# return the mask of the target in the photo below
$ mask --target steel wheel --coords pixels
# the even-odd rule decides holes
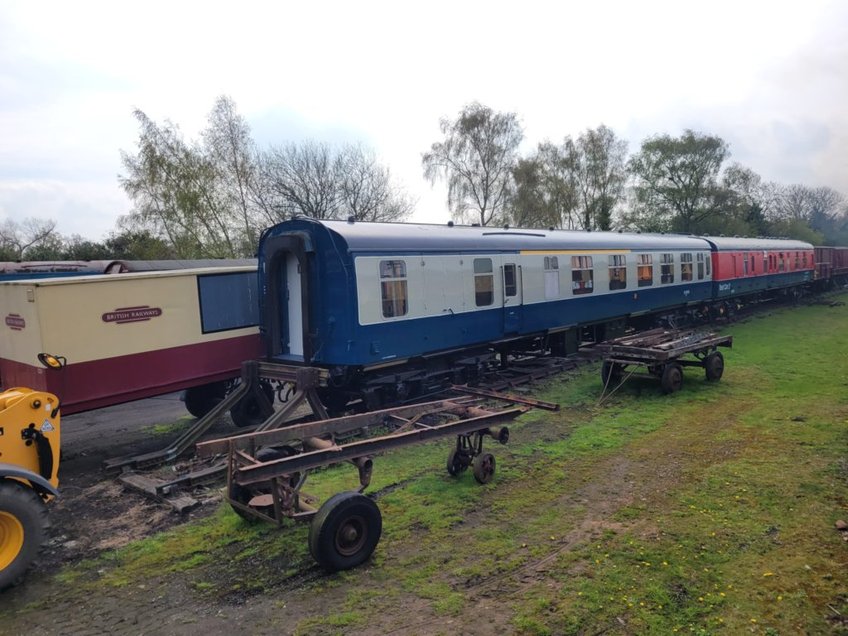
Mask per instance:
[[[723,376],[724,364],[722,353],[715,351],[707,356],[704,360],[704,367],[707,380],[712,381],[717,381]]]
[[[378,507],[369,497],[356,492],[345,492],[335,495],[322,505],[311,524],[309,534],[309,549],[314,559],[325,569],[331,572],[348,569],[358,566],[370,557],[379,541],[382,529],[382,518]]]
[[[449,453],[447,461],[447,472],[452,476],[458,476],[468,468],[468,464],[462,452],[458,448],[454,447]]]
[[[676,363],[670,363],[664,368],[661,380],[662,389],[664,393],[669,394],[678,391],[682,387],[683,375],[681,366]]]
[[[33,490],[17,483],[0,481],[0,590],[15,584],[21,579],[35,558],[45,538],[48,525],[46,511],[43,501]]]
[[[485,484],[490,482],[494,476],[496,464],[495,457],[490,453],[482,453],[474,459],[473,468],[473,473],[476,480],[481,484]]]

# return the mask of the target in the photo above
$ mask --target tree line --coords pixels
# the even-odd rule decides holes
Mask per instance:
[[[720,137],[689,130],[677,137],[663,133],[647,138],[636,153],[628,155],[627,143],[605,125],[584,131],[575,139],[568,135],[560,144],[544,141],[525,157],[518,153],[524,135],[517,114],[498,112],[477,102],[465,106],[455,119],[442,118],[440,128],[443,138],[422,155],[423,175],[433,183],[444,180],[448,189],[447,203],[455,220],[483,225],[508,225],[524,227],[549,227],[584,230],[612,230],[753,236],[786,236],[821,244],[848,244],[848,205],[844,196],[831,188],[766,182],[752,169],[730,161],[729,145]]]
[[[729,144],[717,136],[686,129],[679,137],[661,133],[645,139],[636,153],[628,154],[628,144],[604,124],[557,143],[546,140],[523,156],[519,150],[525,135],[516,113],[498,112],[477,102],[464,106],[455,118],[440,119],[441,138],[422,154],[423,177],[432,183],[444,182],[447,187],[447,203],[454,221],[520,227],[792,237],[818,244],[848,245],[848,204],[842,194],[830,188],[768,182],[750,168],[731,162]],[[309,141],[258,148],[247,123],[228,96],[219,96],[198,139],[186,139],[177,125],[169,121],[158,124],[138,109],[133,114],[140,127],[136,149],[121,152],[123,171],[118,181],[133,203],[130,213],[119,218],[112,234],[101,242],[56,233],[56,221],[29,219],[0,223],[0,260],[53,260],[223,258],[253,256],[262,229],[298,214],[321,219],[352,217],[364,221],[403,221],[413,212],[414,203],[371,149],[359,144],[332,144]]]

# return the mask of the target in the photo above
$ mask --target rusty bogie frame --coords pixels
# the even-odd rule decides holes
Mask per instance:
[[[724,359],[718,347],[732,347],[732,336],[686,330],[653,329],[649,331],[614,339],[597,345],[604,356],[601,373],[605,394],[615,392],[638,368],[645,368],[649,374],[660,379],[663,392],[670,394],[681,389],[684,367],[700,367],[704,369],[707,380],[716,381],[721,378],[724,368]],[[683,358],[688,355],[695,359]]]
[[[247,518],[256,518],[281,526],[286,519],[311,522],[309,543],[311,552],[320,565],[332,571],[354,567],[369,557],[378,540],[382,522],[377,507],[363,493],[370,484],[375,456],[391,449],[445,437],[456,436],[455,452],[463,470],[472,464],[477,482],[488,483],[494,474],[494,456],[483,451],[483,438],[490,437],[505,445],[509,438],[509,429],[502,424],[529,410],[528,406],[512,406],[497,411],[479,407],[480,399],[466,396],[305,423],[271,430],[266,430],[200,443],[197,447],[198,456],[226,455],[227,478],[226,498],[237,513]],[[310,471],[344,462],[352,464],[357,470],[359,483],[355,491],[337,494],[318,508],[316,499],[302,490]]]

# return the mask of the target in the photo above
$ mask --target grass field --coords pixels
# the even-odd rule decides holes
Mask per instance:
[[[848,633],[848,545],[833,523],[848,516],[848,306],[818,306],[777,311],[728,328],[734,339],[721,383],[706,383],[701,369],[687,369],[682,392],[663,397],[655,380],[633,378],[609,400],[598,405],[601,384],[596,367],[567,382],[556,380],[537,389],[535,396],[562,404],[560,413],[533,411],[513,425],[510,445],[494,449],[499,467],[493,483],[480,487],[469,472],[452,479],[443,468],[451,441],[413,447],[376,459],[373,484],[384,519],[384,536],[371,562],[358,570],[330,576],[313,575],[304,526],[292,525],[283,532],[261,525],[246,525],[224,505],[216,514],[62,572],[54,584],[77,594],[96,594],[154,581],[182,580],[193,598],[223,606],[251,597],[269,625],[299,633],[383,633],[404,627],[406,633],[634,634]],[[348,465],[319,472],[306,490],[324,496],[355,486],[356,474]]]

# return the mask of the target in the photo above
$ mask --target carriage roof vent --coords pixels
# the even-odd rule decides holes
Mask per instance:
[[[354,215],[349,215],[347,218],[347,222],[351,224],[353,224],[355,221],[356,220]]]
[[[454,222],[451,220],[450,219],[447,223],[447,226],[450,227],[454,227]]]
[[[555,231],[555,227],[553,226],[549,226],[548,230],[552,232]]]
[[[480,227],[480,223],[473,223],[472,222],[471,227]]]
[[[504,230],[509,230],[510,228],[509,224],[505,224],[503,227]]]

